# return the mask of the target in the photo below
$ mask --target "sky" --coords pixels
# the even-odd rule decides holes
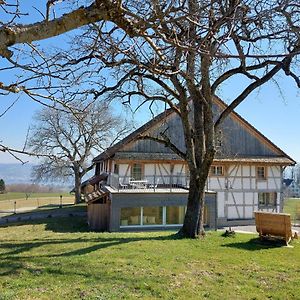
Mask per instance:
[[[295,160],[300,162],[300,97],[297,89],[292,81],[283,78],[279,81],[281,86],[280,92],[274,84],[269,83],[262,88],[259,92],[255,93],[246,99],[236,110],[236,111],[280,148]],[[41,106],[22,96],[15,105],[0,119],[1,137],[2,143],[13,148],[23,148],[26,138],[27,129],[32,123],[32,118],[35,113]],[[137,126],[146,122],[151,118],[151,114],[146,106],[133,115]],[[229,100],[235,92],[239,90],[237,84],[236,89],[231,85],[222,89],[219,94],[225,102]],[[0,152],[0,163],[16,163],[15,159],[7,154]],[[0,110],[0,115],[16,96],[15,94],[12,98],[1,99]],[[114,104],[113,110],[118,114],[123,106]],[[25,160],[33,161],[27,157]]]
[[[280,148],[295,160],[300,162],[300,94],[293,81],[282,76],[277,79],[278,86],[271,82],[264,85],[259,91],[252,94],[236,109],[238,113]],[[0,96],[0,138],[0,142],[10,147],[19,149],[23,148],[27,131],[32,121],[33,115],[41,106],[25,97],[17,95],[10,95],[8,96]],[[240,91],[242,84],[238,79],[221,88],[218,94],[226,103],[236,94]],[[137,126],[142,124],[149,120],[152,116],[147,107],[143,107],[133,117]],[[0,163],[16,163],[15,159],[6,153],[0,152]],[[0,71],[0,82],[6,82],[9,75]],[[19,96],[19,99],[11,109],[3,116],[1,115]],[[116,103],[113,109],[118,113],[122,110],[122,106]],[[29,157],[23,157],[24,160],[33,161]],[[0,69],[2,62],[0,58]],[[31,21],[31,18],[26,21]]]

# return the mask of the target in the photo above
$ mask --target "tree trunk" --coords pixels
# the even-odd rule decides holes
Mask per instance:
[[[205,197],[205,191],[207,175],[208,171],[204,170],[202,170],[201,174],[197,174],[197,172],[190,172],[190,184],[188,197],[187,208],[183,225],[179,232],[182,237],[192,238],[196,238],[200,235],[204,235],[204,228],[203,224]],[[208,167],[208,170],[211,164],[211,162]]]
[[[75,189],[75,199],[74,204],[77,204],[81,202],[81,180],[82,178],[80,174],[79,170],[74,170],[75,180],[75,186],[74,191]]]

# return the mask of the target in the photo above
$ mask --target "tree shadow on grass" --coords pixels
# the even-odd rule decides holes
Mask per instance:
[[[125,244],[143,241],[155,241],[175,240],[179,238],[177,234],[164,235],[158,236],[131,236],[133,237],[106,234],[105,236],[93,237],[70,238],[66,239],[65,238],[51,239],[48,238],[21,242],[15,240],[2,242],[0,245],[0,276],[9,275],[15,275],[24,269],[28,269],[26,262],[30,261],[31,259],[36,260],[42,259],[65,258],[86,255],[90,253],[112,247],[125,245]],[[49,247],[49,252],[32,256],[27,254],[31,251],[37,251],[42,247]],[[74,249],[66,251],[65,248],[70,244],[74,245]]]
[[[86,254],[113,246],[120,245],[133,242],[137,242],[147,240],[174,240],[182,238],[178,234],[169,232],[171,233],[168,235],[159,235],[139,236],[139,233],[107,233],[91,232],[87,225],[85,217],[76,217],[68,218],[53,218],[36,220],[32,220],[25,222],[6,225],[1,227],[16,227],[26,224],[37,225],[41,224],[45,226],[45,230],[62,233],[92,233],[92,235],[85,235],[78,238],[78,234],[73,236],[75,237],[63,238],[36,238],[25,242],[21,242],[16,240],[8,241],[3,241],[0,245],[0,253],[2,248],[4,252],[0,254],[0,258],[7,258],[13,255],[18,255],[19,258],[21,254],[43,246],[49,246],[73,244],[86,243],[93,244],[79,248],[75,247],[77,249],[60,253],[49,253],[45,255],[40,255],[40,257],[57,257],[83,255]]]
[[[226,244],[223,244],[222,247],[226,247],[239,249],[251,251],[264,250],[264,249],[277,248],[281,247],[286,246],[286,244],[284,240],[277,238],[260,239],[258,236],[257,238],[253,238],[246,242],[238,242]]]

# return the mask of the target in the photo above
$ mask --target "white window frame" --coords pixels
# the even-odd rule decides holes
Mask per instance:
[[[224,176],[224,167],[221,165],[212,165],[210,168],[210,176],[215,176],[217,177]],[[221,170],[221,172],[218,171]]]

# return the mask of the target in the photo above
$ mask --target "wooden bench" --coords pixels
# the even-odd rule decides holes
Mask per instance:
[[[279,213],[259,212],[254,212],[255,215],[256,229],[259,234],[260,238],[262,239],[269,236],[280,237],[284,239],[287,246],[293,236],[292,232],[291,219],[290,214]]]

